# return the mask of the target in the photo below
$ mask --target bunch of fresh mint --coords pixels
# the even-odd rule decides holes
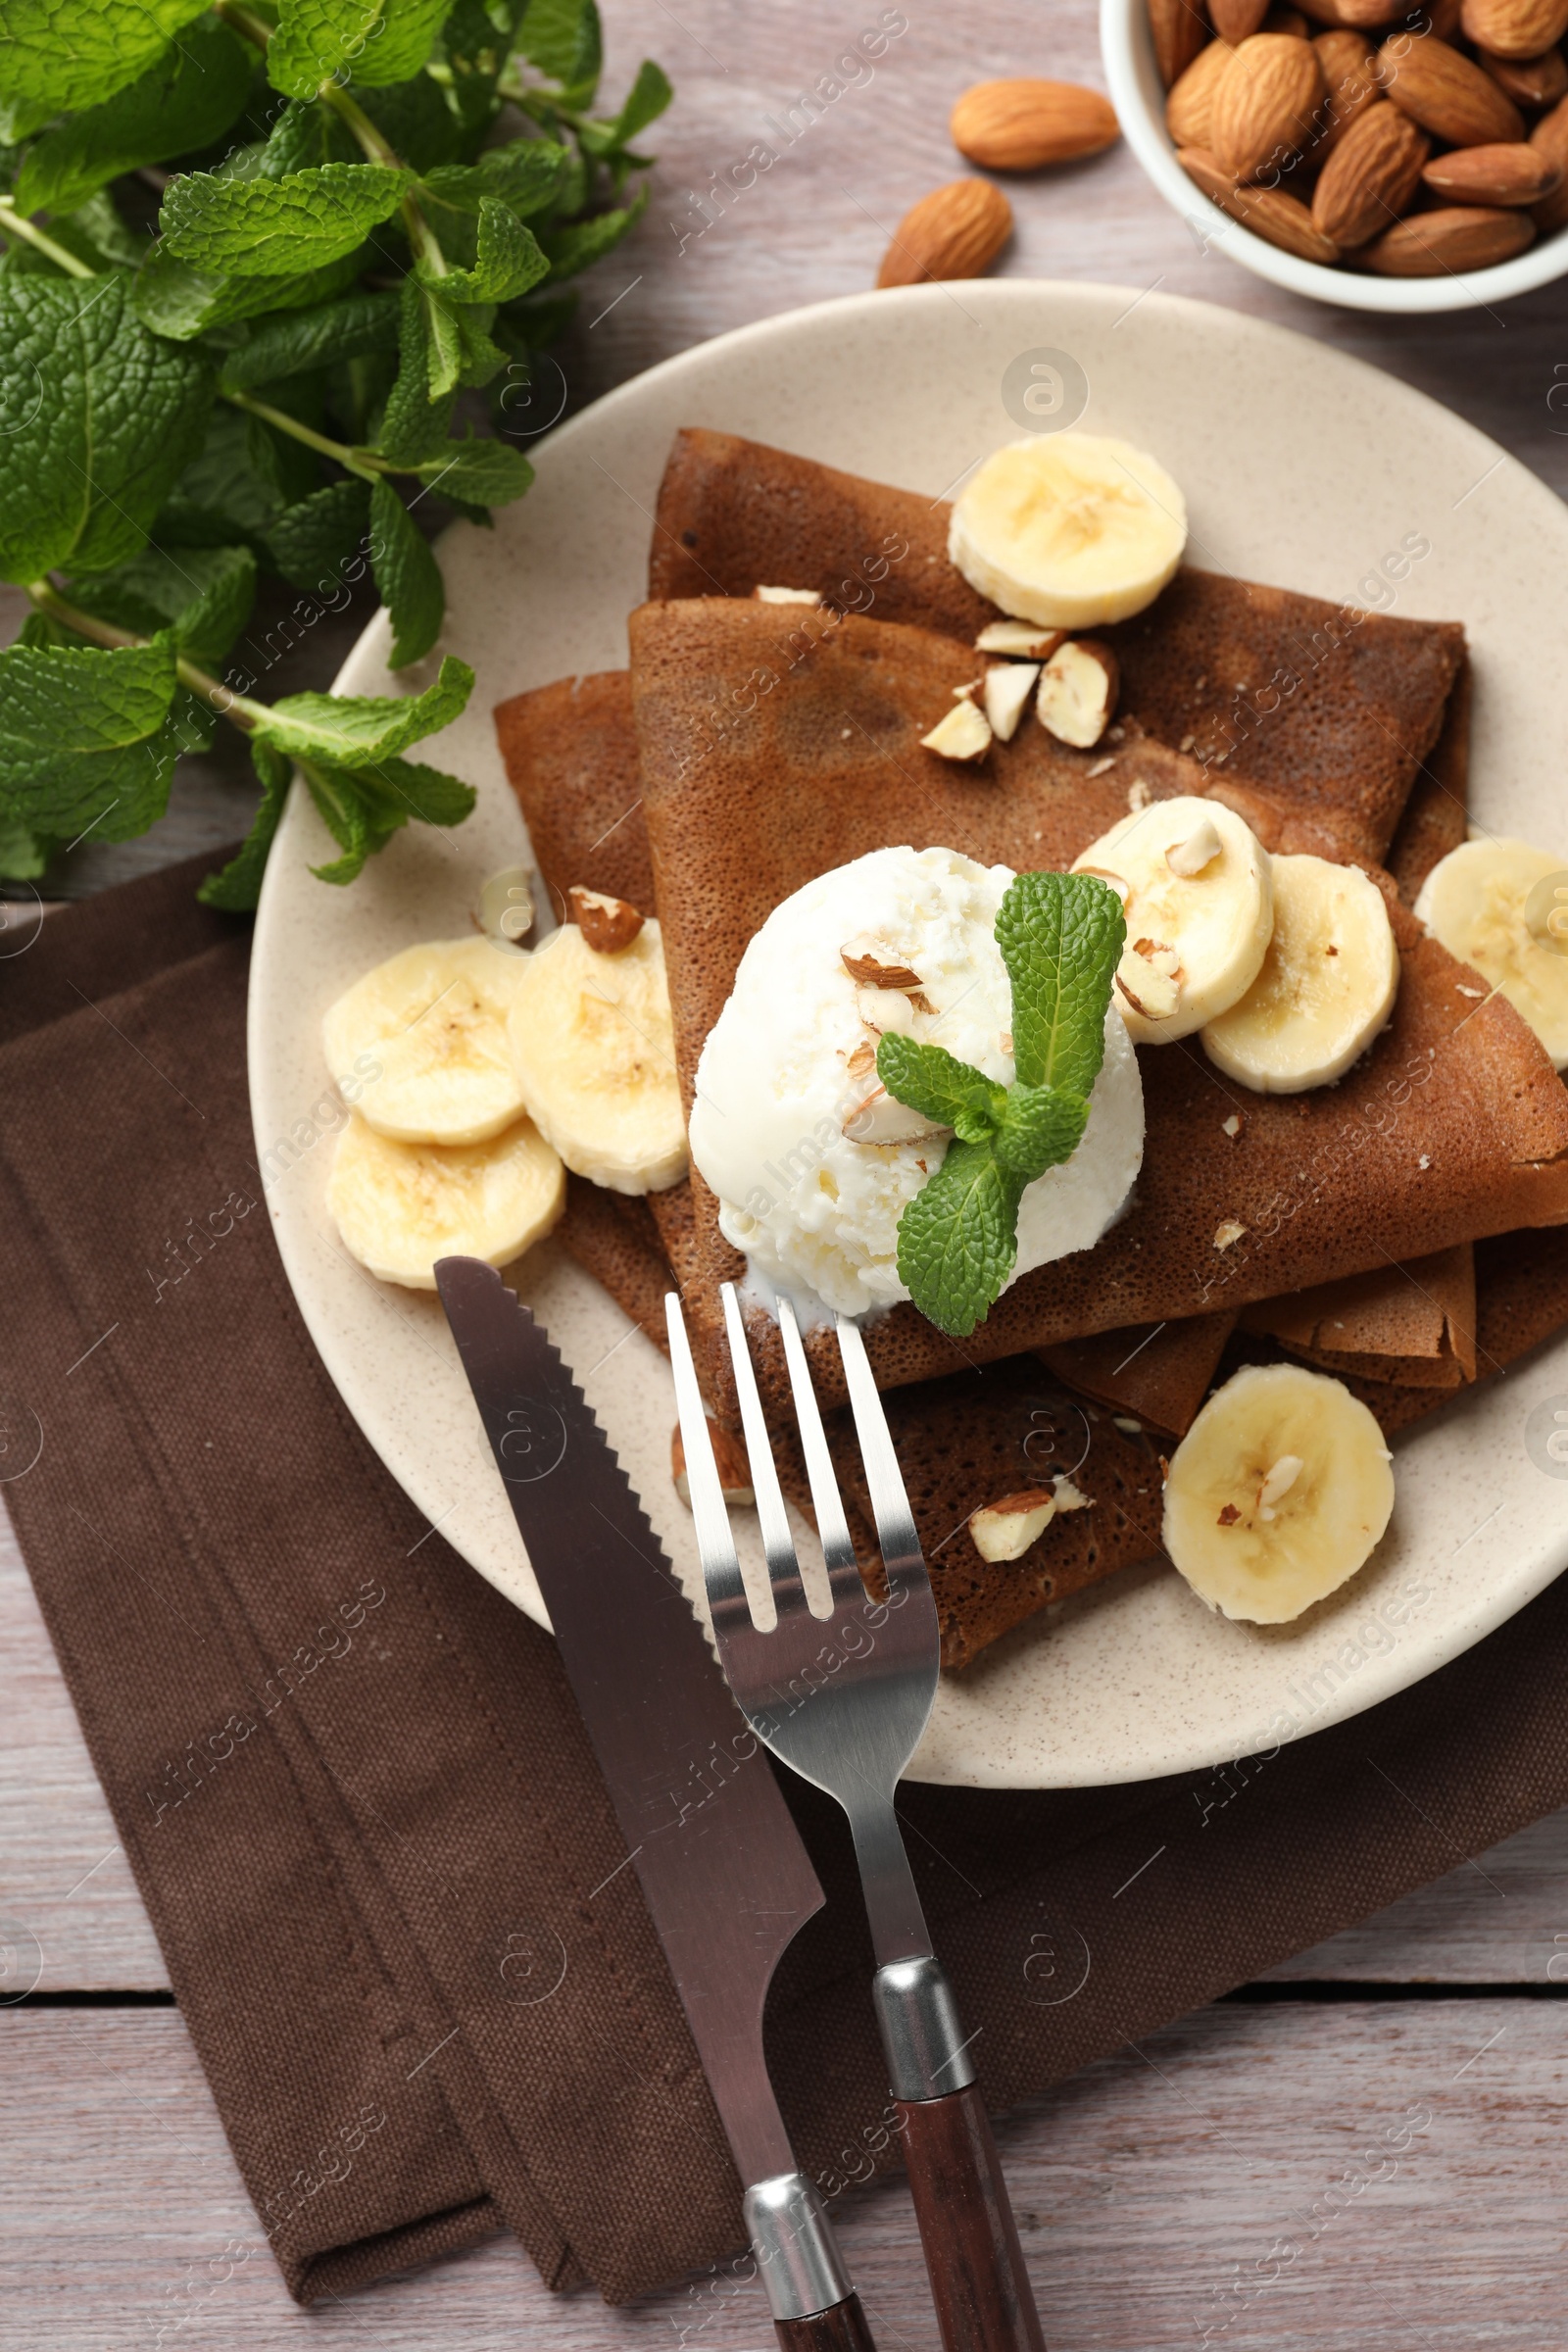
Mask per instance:
[[[1121,902],[1109,885],[1092,875],[1031,872],[1016,876],[1002,902],[994,931],[1010,983],[1015,1084],[1007,1088],[933,1044],[889,1031],[879,1042],[876,1070],[889,1095],[955,1134],[941,1166],[904,1210],[898,1229],[897,1270],[917,1308],[951,1337],[967,1337],[1004,1289],[1016,1259],[1018,1207],[1027,1185],[1074,1153],[1086,1130],[1091,1093],[1102,1062],[1105,1015],[1126,931]]]
[[[407,700],[251,696],[249,675],[214,676],[246,625],[260,572],[327,598],[368,569],[392,618],[394,668],[430,651],[445,612],[441,569],[404,503],[430,490],[475,522],[527,490],[533,471],[517,448],[458,423],[462,394],[491,386],[489,422],[525,400],[535,356],[566,323],[574,297],[562,283],[612,249],[646,199],[621,200],[646,159],[631,144],[671,96],[662,70],[646,62],[612,121],[592,116],[603,52],[595,0],[3,0],[0,29],[0,578],[25,587],[34,605],[18,642],[0,654],[0,875],[37,876],[60,844],[136,836],[163,811],[176,755],[208,744],[220,714],[247,733],[264,799],[245,850],[202,894],[225,907],[251,906],[295,765],[342,853],[321,877],[344,883],[410,818],[450,826],[468,812],[473,793],[454,776],[402,756],[464,709],[473,675],[451,659],[425,693]]]

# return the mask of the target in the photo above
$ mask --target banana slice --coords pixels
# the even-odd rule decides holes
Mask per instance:
[[[1072,870],[1098,873],[1121,893],[1126,920],[1126,944],[1116,977],[1113,1000],[1135,1041],[1169,1043],[1203,1027],[1247,994],[1259,973],[1273,929],[1273,891],[1269,857],[1244,820],[1217,802],[1181,795],[1127,815],[1080,856]]]
[[[1398,957],[1385,901],[1363,871],[1306,855],[1273,857],[1273,931],[1260,971],[1246,995],[1200,1031],[1207,1056],[1236,1081],[1259,1093],[1295,1094],[1336,1079],[1350,1067],[1386,1025],[1400,984]]]
[[[953,507],[948,556],[967,581],[1005,613],[1032,621],[1074,630],[1121,619],[1144,610],[1169,581],[1178,567],[1187,540],[1187,514],[1181,490],[1154,459],[1120,440],[1066,432],[1032,437],[999,450],[984,463]]]
[[[1535,1032],[1559,1071],[1568,1066],[1568,860],[1516,840],[1473,841],[1463,844],[1435,865],[1415,901],[1414,913],[1449,953],[1477,970],[1507,998]]]
[[[507,1043],[505,1019],[527,958],[479,936],[412,947],[373,968],[337,1000],[323,1018],[323,1042],[328,1068],[340,1081],[364,1054],[380,1070],[357,1097],[360,1113],[375,1131],[393,1140],[457,1145],[475,1144],[504,1131],[522,1115],[525,1104]]]
[[[1341,1382],[1294,1364],[1242,1369],[1203,1405],[1170,1462],[1164,1496],[1163,1543],[1170,1559],[1200,1598],[1229,1618],[1260,1624],[1288,1623],[1344,1584],[1363,1565],[1387,1528],[1396,1496],[1392,1460],[1376,1418]]]
[[[680,1180],[688,1160],[660,925],[649,918],[630,945],[612,955],[594,952],[575,923],[564,925],[526,961],[513,1000],[507,1028],[514,1065],[530,1116],[569,1169],[608,1189],[633,1195],[664,1190]]]
[[[435,1290],[435,1261],[451,1253],[473,1255],[496,1267],[508,1264],[554,1228],[565,1205],[565,1179],[561,1160],[528,1119],[520,1119],[500,1136],[463,1147],[407,1144],[379,1136],[360,1115],[352,1113],[339,1137],[327,1188],[327,1204],[349,1252],[380,1279],[420,1290]]]

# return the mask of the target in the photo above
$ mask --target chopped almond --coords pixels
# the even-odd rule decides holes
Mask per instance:
[[[611,955],[618,953],[631,945],[644,926],[645,916],[629,902],[580,886],[571,886],[566,893],[569,914],[581,931],[585,944],[596,953]]]

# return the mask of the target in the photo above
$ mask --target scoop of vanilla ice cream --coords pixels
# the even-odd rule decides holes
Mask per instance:
[[[908,1298],[896,1266],[897,1227],[904,1208],[942,1163],[951,1137],[946,1129],[908,1134],[922,1123],[882,1097],[872,1061],[880,1024],[937,1043],[1004,1085],[1013,1082],[1010,987],[993,930],[1012,873],[943,849],[882,849],[813,880],[775,909],[745,950],[732,993],[700,1056],[689,1134],[692,1159],[718,1200],[720,1229],[767,1285],[853,1316]],[[1121,1209],[1141,1164],[1145,1116],[1136,1054],[1115,1007],[1106,1012],[1104,1062],[1093,1092],[1087,1129],[1077,1152],[1025,1189],[1013,1281],[1033,1268],[1091,1246]],[[918,975],[918,994],[858,983],[844,961],[844,948]],[[855,1141],[847,1126],[863,1136],[900,1130],[904,1141]]]

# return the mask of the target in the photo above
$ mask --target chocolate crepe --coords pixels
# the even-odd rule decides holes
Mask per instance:
[[[1474,1003],[1458,993],[1465,971],[1396,907],[1404,975],[1394,1020],[1339,1085],[1289,1098],[1250,1095],[1222,1079],[1195,1041],[1141,1051],[1149,1139],[1135,1204],[1099,1246],[1016,1282],[967,1342],[950,1342],[906,1304],[894,1309],[867,1338],[884,1388],[1103,1330],[1221,1309],[1429,1252],[1483,1234],[1568,1217],[1568,1096],[1534,1035],[1500,997]],[[656,888],[669,968],[678,1060],[688,1093],[700,1050],[727,996],[745,943],[774,906],[814,875],[892,842],[938,842],[989,863],[1063,866],[1115,814],[1113,772],[1030,731],[973,772],[924,753],[918,741],[968,670],[962,648],[928,631],[735,601],[648,606],[632,616],[633,685]],[[742,1265],[718,1233],[713,1202],[694,1176],[689,1229],[664,1245],[682,1284],[718,1410],[733,1410],[716,1337],[715,1288]],[[1190,787],[1191,762],[1147,741],[1121,766],[1153,793]],[[758,1340],[764,1391],[778,1406],[786,1396],[776,1331],[761,1317]],[[816,1370],[830,1396],[842,1395],[836,1349],[815,1347]],[[1226,1138],[1222,1122],[1239,1110],[1241,1134]]]
[[[1393,617],[1186,566],[1151,608],[1131,620],[1102,631],[1121,656],[1123,718],[1215,771],[1214,788],[1247,815],[1246,787],[1262,786],[1284,794],[1293,809],[1335,830],[1348,857],[1384,858],[1419,765],[1436,741],[1465,644],[1461,626]],[[812,588],[838,608],[940,630],[968,645],[997,612],[947,560],[949,504],[885,486],[731,435],[691,428],[677,435],[661,488],[650,566],[651,599],[750,595],[759,584]]]
[[[1461,1244],[1424,1258],[1248,1306],[1240,1318],[1248,1330],[1276,1338],[1292,1353],[1329,1372],[1406,1386],[1455,1390],[1477,1375],[1476,1284],[1472,1246]]]
[[[653,909],[653,878],[645,827],[628,672],[615,671],[576,676],[519,695],[497,707],[494,714],[502,757],[527,824],[535,861],[562,913],[566,890],[578,884],[626,900],[647,913]]]
[[[1220,1311],[1129,1330],[1114,1330],[1039,1349],[1040,1357],[1057,1377],[1082,1395],[1177,1439],[1185,1435],[1207,1393],[1236,1319],[1235,1311]]]

